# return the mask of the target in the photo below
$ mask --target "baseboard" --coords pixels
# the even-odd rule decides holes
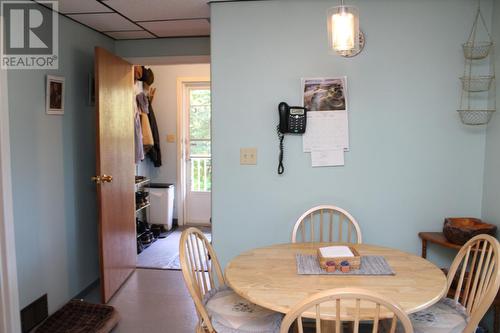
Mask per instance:
[[[88,294],[93,290],[98,287],[100,283],[100,279],[99,278],[93,282],[85,288],[75,296],[74,295],[73,299],[85,299]]]

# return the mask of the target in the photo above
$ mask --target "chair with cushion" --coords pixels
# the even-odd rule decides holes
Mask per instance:
[[[352,327],[353,332],[359,332],[361,323],[372,326],[370,332],[375,333],[381,332],[382,318],[391,318],[390,333],[394,333],[398,323],[403,329],[403,333],[413,333],[411,322],[401,307],[382,295],[366,290],[355,288],[343,288],[323,291],[309,297],[295,305],[286,315],[281,326],[280,333],[288,333],[291,326],[296,323],[297,329],[299,333],[304,333],[304,328],[303,321],[307,312],[309,318],[314,317],[316,324],[316,333],[333,331],[332,328],[335,327],[335,332],[342,332],[343,321],[349,323]],[[323,312],[327,308],[329,313],[336,313],[332,318],[324,318],[327,316]],[[321,330],[322,324],[325,329]],[[329,324],[325,324],[325,319]]]
[[[201,231],[195,228],[188,228],[181,234],[179,253],[181,268],[187,288],[194,302],[199,320],[196,330],[197,333],[278,333],[283,315],[260,307],[240,297],[227,286],[217,257],[210,243]]]
[[[335,242],[362,243],[362,237],[359,225],[353,216],[344,209],[330,205],[321,205],[312,208],[305,212],[295,223],[292,234],[292,243],[301,242],[312,242],[316,241],[323,242]]]
[[[448,295],[452,295],[452,298],[444,298],[428,309],[409,315],[416,333],[474,333],[480,321],[494,300],[500,285],[500,244],[496,239],[488,235],[478,235],[467,242],[461,249],[454,260],[447,276],[448,286]]]

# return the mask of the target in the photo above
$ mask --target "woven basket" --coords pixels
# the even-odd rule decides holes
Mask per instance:
[[[490,110],[472,110],[469,109],[465,110],[458,110],[462,123],[468,125],[482,125],[486,124],[490,121],[493,114],[496,110],[488,109]]]
[[[486,58],[489,54],[493,44],[492,42],[468,42],[463,44],[463,49],[464,55],[466,59],[481,59]]]
[[[336,266],[340,266],[341,262],[346,261],[349,263],[351,269],[359,269],[360,267],[361,261],[361,257],[358,251],[354,248],[350,246],[349,247],[354,256],[352,257],[332,257],[334,258],[323,257],[319,248],[317,251],[317,255],[320,266],[324,269],[328,268],[326,263],[331,261],[335,263]]]
[[[494,79],[494,76],[490,75],[486,76],[465,76],[460,78],[460,79],[462,83],[463,90],[470,92],[476,92],[489,91],[491,87],[491,85]]]

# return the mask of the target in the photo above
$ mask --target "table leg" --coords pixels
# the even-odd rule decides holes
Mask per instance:
[[[427,257],[427,240],[422,239],[422,252],[421,254],[422,258],[426,259]]]

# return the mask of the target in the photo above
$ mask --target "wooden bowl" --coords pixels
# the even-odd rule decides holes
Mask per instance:
[[[497,228],[495,225],[490,224],[482,222],[480,219],[472,218],[461,217],[459,218],[445,218],[443,228],[443,232],[448,241],[455,244],[463,245],[469,240],[475,236],[481,234],[487,234],[495,236]]]

